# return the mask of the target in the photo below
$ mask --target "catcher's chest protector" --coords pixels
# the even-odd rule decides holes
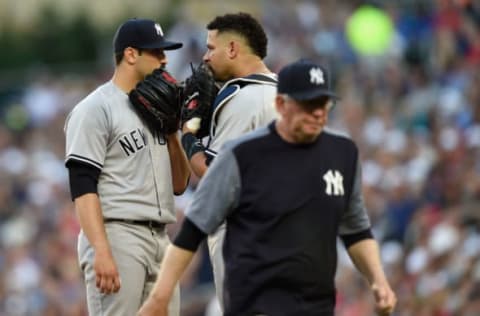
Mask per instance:
[[[252,84],[263,84],[276,85],[278,81],[266,75],[258,74],[254,74],[249,76],[241,78],[236,78],[229,81],[225,84],[219,92],[214,102],[213,107],[212,122],[210,128],[210,139],[214,137],[215,133],[215,129],[217,122],[217,118],[221,110],[227,102],[235,96],[241,89],[247,85]]]

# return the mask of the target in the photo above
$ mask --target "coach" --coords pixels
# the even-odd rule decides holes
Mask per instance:
[[[278,92],[275,101],[281,119],[226,144],[199,185],[180,232],[164,258],[154,290],[138,315],[165,315],[167,303],[176,284],[202,240],[226,219],[227,231],[223,251],[225,263],[224,298],[225,315],[268,315],[272,316],[295,315],[334,316],[335,302],[335,289],[334,280],[337,263],[336,240],[340,235],[353,262],[369,283],[379,315],[390,315],[396,303],[396,298],[388,283],[381,265],[377,243],[372,237],[369,219],[363,202],[358,148],[351,140],[324,129],[328,119],[328,112],[335,95],[330,90],[328,74],[321,66],[306,60],[301,60],[284,67],[279,74]]]

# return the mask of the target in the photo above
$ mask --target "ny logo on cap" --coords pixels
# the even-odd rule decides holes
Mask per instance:
[[[163,36],[163,32],[161,26],[157,23],[155,23],[155,27],[157,35]]]
[[[317,85],[325,83],[324,74],[321,68],[311,68],[309,73],[310,75],[310,82]]]

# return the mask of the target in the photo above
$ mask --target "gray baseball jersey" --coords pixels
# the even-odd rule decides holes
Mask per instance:
[[[261,84],[250,84],[245,86],[233,97],[226,103],[217,109],[216,112],[221,111],[217,117],[215,124],[215,133],[209,148],[217,152],[225,142],[240,136],[259,127],[264,126],[277,117],[277,113],[275,109],[274,102],[276,94],[276,83],[265,82]],[[270,75],[271,79],[276,79],[276,75]],[[225,85],[227,87],[228,81]]]
[[[100,199],[104,218],[140,220],[151,220],[167,223],[175,221],[173,191],[171,176],[171,166],[166,141],[162,138],[154,138],[150,132],[143,124],[131,107],[126,94],[110,81],[95,90],[75,107],[67,118],[65,126],[66,140],[66,162],[73,160],[90,165],[101,170],[98,185],[98,192]]]

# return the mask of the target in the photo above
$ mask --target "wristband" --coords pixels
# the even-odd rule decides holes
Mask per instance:
[[[205,149],[206,161],[206,165],[209,166],[213,160],[217,155],[217,153],[211,149],[207,148],[209,149]]]
[[[187,156],[188,160],[190,160],[192,156],[198,152],[204,152],[205,148],[199,139],[192,133],[185,133],[184,135],[183,133],[181,140],[182,146]]]

